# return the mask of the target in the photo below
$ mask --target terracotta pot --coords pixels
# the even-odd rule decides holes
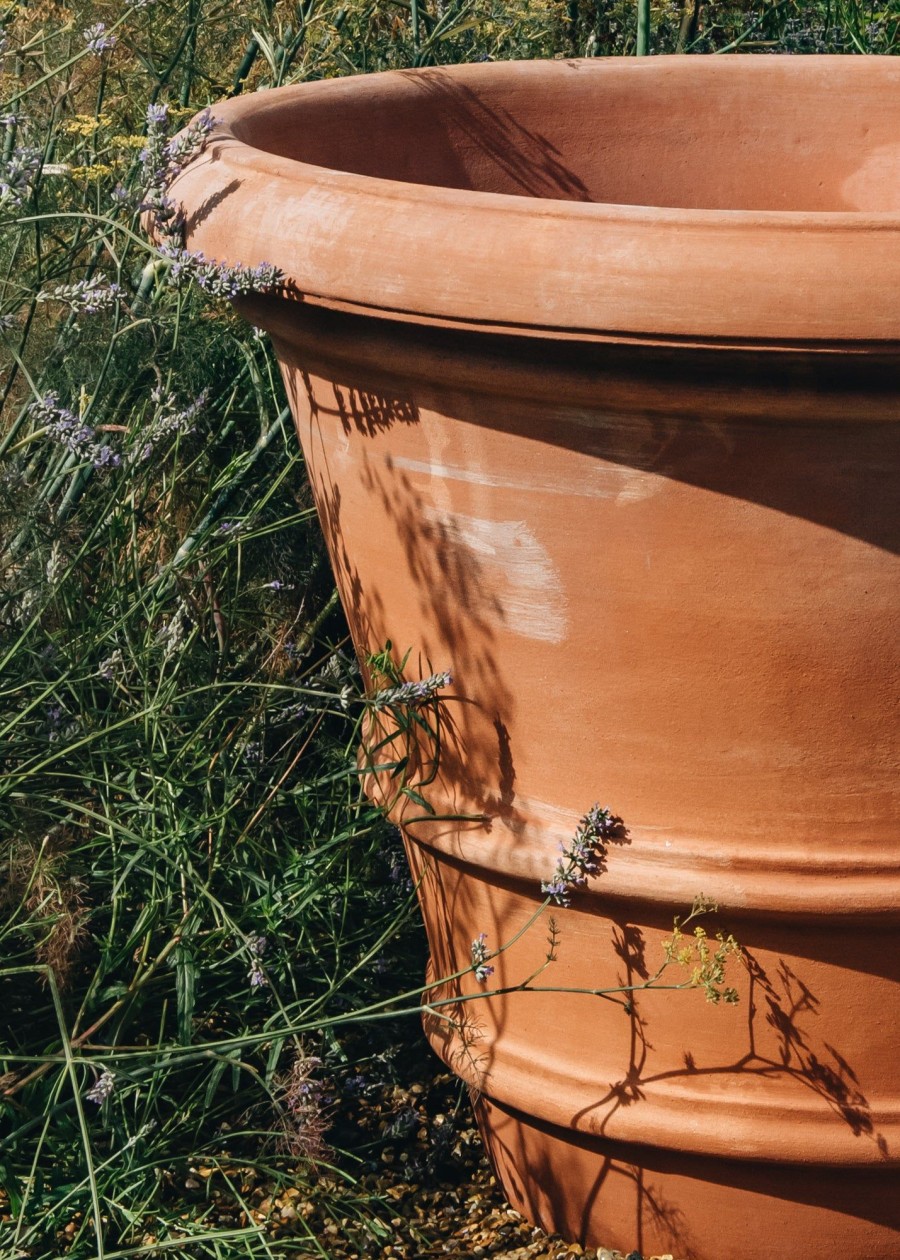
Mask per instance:
[[[481,65],[315,83],[228,101],[209,148],[174,187],[188,214],[188,245],[229,263],[277,262],[291,279],[289,297],[246,300],[241,309],[273,334],[342,598],[359,652],[409,648],[408,678],[452,667],[439,772],[424,793],[441,820],[408,800],[404,831],[421,890],[435,978],[468,966],[474,936],[496,948],[526,923],[578,818],[599,798],[625,820],[628,842],[611,846],[605,871],[556,915],[559,955],[540,983],[574,990],[637,982],[662,959],[660,943],[698,892],[716,899],[751,961],[735,972],[742,1004],[708,1009],[697,992],[641,994],[631,1010],[590,995],[523,992],[457,1006],[455,1026],[430,1015],[425,1028],[435,1050],[473,1086],[485,1139],[511,1202],[544,1227],[586,1243],[711,1260],[761,1260],[777,1254],[887,1260],[900,1252],[900,1119],[897,778],[900,191],[900,60],[731,56]],[[546,918],[497,959],[494,982],[515,987],[546,958]],[[471,972],[443,995],[482,991]]]

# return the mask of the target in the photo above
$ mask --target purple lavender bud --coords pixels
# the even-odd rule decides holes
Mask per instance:
[[[471,942],[471,957],[474,976],[481,983],[485,983],[494,972],[494,967],[486,961],[489,955],[487,947],[487,934],[483,931]]]
[[[5,202],[11,203],[13,208],[19,208],[30,196],[42,163],[42,151],[30,146],[16,146],[8,158],[0,158],[0,205]]]
[[[389,707],[417,707],[433,699],[438,691],[452,682],[452,675],[450,671],[443,671],[422,680],[403,683],[377,692],[371,700],[376,711]]]
[[[269,982],[260,962],[266,950],[268,942],[266,937],[262,935],[255,935],[247,939],[247,948],[251,958],[251,965],[248,975],[250,987],[254,989],[267,986]]]
[[[107,32],[106,24],[102,22],[97,22],[82,32],[87,51],[99,56],[103,53],[112,49],[116,43],[116,36]]]
[[[85,1093],[85,1099],[101,1106],[115,1091],[115,1077],[108,1069],[104,1069],[90,1090]]]

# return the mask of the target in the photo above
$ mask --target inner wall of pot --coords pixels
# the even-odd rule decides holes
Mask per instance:
[[[422,185],[574,201],[715,210],[900,211],[900,69],[888,58],[784,58],[749,56],[714,59],[692,57],[532,63],[433,69],[320,83],[243,118],[235,129],[240,139],[262,150],[332,169]]]

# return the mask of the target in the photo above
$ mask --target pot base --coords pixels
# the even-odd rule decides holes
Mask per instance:
[[[475,1101],[475,1110],[485,1145],[510,1205],[540,1227],[586,1246],[617,1248],[626,1254],[635,1248],[644,1256],[671,1255],[677,1260],[771,1260],[773,1253],[801,1258],[829,1254],[845,1260],[895,1260],[900,1214],[895,1171],[889,1170],[784,1165],[722,1160],[613,1142],[544,1125],[481,1094]]]

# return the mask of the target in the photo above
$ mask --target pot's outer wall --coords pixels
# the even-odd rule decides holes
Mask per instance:
[[[402,821],[431,946],[433,979],[468,966],[472,938],[485,931],[491,948],[511,939],[528,919],[577,820],[598,797],[623,817],[628,833],[590,888],[557,913],[559,955],[539,983],[581,990],[635,983],[656,969],[673,919],[700,893],[718,900],[749,961],[732,974],[742,996],[738,1008],[705,1009],[698,993],[642,994],[631,1011],[585,994],[523,993],[456,1006],[457,1028],[429,1015],[425,1028],[436,1051],[472,1085],[486,1141],[511,1201],[543,1225],[586,1242],[705,1260],[764,1260],[777,1248],[804,1257],[828,1249],[848,1260],[896,1257],[900,1227],[900,1120],[897,781],[898,470],[900,447],[896,297],[876,285],[867,307],[849,271],[842,300],[833,276],[822,275],[823,304],[813,312],[779,287],[781,268],[811,266],[797,217],[784,217],[799,257],[772,259],[767,300],[761,277],[699,325],[714,303],[681,257],[680,288],[661,301],[658,335],[649,326],[654,301],[644,292],[619,309],[641,315],[643,346],[586,302],[593,324],[490,334],[480,327],[490,294],[471,295],[471,329],[450,328],[448,313],[375,319],[347,297],[378,249],[371,234],[346,255],[341,292],[244,302],[245,314],[273,334],[342,599],[360,655],[392,642],[414,678],[452,667],[439,774],[426,793],[438,815],[483,814],[486,823],[423,820],[411,804]],[[267,227],[234,216],[227,197],[193,221],[205,252],[223,258],[233,229],[244,261],[280,261]],[[874,280],[874,260],[897,218],[822,214],[830,242],[835,219]],[[497,959],[493,982],[513,986],[539,967],[547,952],[546,918]],[[345,229],[329,190],[308,189],[308,165],[300,168],[297,201],[269,212],[293,224],[319,197],[319,239]],[[415,257],[428,303],[440,289],[439,270],[457,245],[438,238]],[[195,196],[205,170],[215,197],[223,159],[215,154],[184,177]],[[513,197],[452,191],[477,201],[469,226],[477,234],[485,196],[490,216]],[[278,116],[276,92],[241,107]],[[480,992],[471,975],[439,995]],[[775,303],[774,334],[759,318]],[[575,219],[603,207],[574,204]]]
[[[434,1049],[478,1091],[487,1141],[511,1199],[533,1218],[574,1238],[719,1260],[750,1260],[770,1253],[768,1221],[801,1256],[828,1242],[851,1257],[894,1256],[900,1227],[897,896],[896,794],[897,560],[896,481],[900,451],[894,405],[866,392],[880,365],[780,361],[767,416],[759,416],[761,365],[754,355],[723,356],[699,406],[710,352],[693,352],[694,364],[649,351],[582,350],[581,359],[507,345],[503,396],[474,386],[479,339],[372,329],[345,315],[298,319],[258,307],[253,316],[272,328],[354,640],[374,651],[386,641],[415,647],[412,677],[453,666],[440,776],[426,794],[438,814],[486,813],[489,826],[409,821],[405,829],[438,977],[467,966],[470,941],[483,930],[492,946],[510,939],[527,919],[577,819],[598,795],[621,813],[630,832],[590,891],[556,914],[561,942],[547,984],[584,990],[638,981],[657,966],[673,920],[700,892],[716,898],[749,953],[751,972],[736,971],[740,1007],[704,1010],[698,995],[644,995],[632,1016],[592,998],[528,993],[460,1008],[454,1037],[443,1020],[425,1020]],[[541,965],[547,949],[546,922],[496,961],[498,985],[515,985]],[[822,374],[840,394],[843,419],[817,423],[816,384]],[[777,399],[792,376],[796,384],[785,420]],[[587,355],[593,400],[578,399]],[[490,383],[496,360],[485,352],[480,375]]]

